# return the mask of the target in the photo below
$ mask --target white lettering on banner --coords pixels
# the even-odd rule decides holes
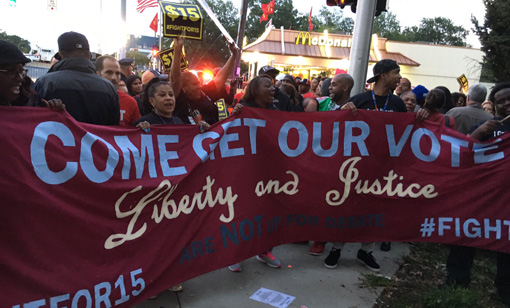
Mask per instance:
[[[256,186],[255,191],[256,195],[260,197],[265,194],[272,194],[270,193],[278,194],[282,192],[288,195],[292,195],[296,194],[299,190],[298,191],[299,178],[295,172],[288,170],[285,174],[291,174],[294,180],[287,181],[284,185],[280,187],[280,182],[277,180],[269,180],[265,186],[263,181],[259,181]]]
[[[388,175],[383,177],[385,183],[377,179],[371,183],[367,180],[358,180],[359,174],[359,170],[355,168],[356,163],[361,160],[361,157],[354,157],[345,161],[342,165],[339,171],[339,178],[344,184],[343,195],[337,190],[331,190],[326,193],[326,202],[331,206],[337,206],[343,204],[350,194],[351,190],[351,185],[357,181],[355,188],[356,195],[363,194],[382,195],[414,198],[418,198],[422,196],[428,199],[435,198],[438,194],[435,190],[434,185],[430,184],[421,187],[421,185],[416,183],[410,184],[407,188],[401,183],[397,183],[394,186],[394,182],[397,178],[401,181],[404,179],[403,176],[399,176],[392,170],[389,171]]]
[[[79,160],[68,160],[63,170],[57,171],[51,170],[48,165],[46,147],[49,136],[54,136],[59,139],[64,147],[76,147],[76,141],[70,129],[62,123],[47,121],[37,125],[34,131],[30,147],[30,159],[36,175],[44,182],[51,185],[57,185],[67,182],[77,174],[78,168],[81,168],[86,177],[93,183],[103,183],[111,179],[119,162],[120,154],[112,145],[102,138],[88,132],[81,138]],[[122,171],[122,179],[129,180],[131,163],[130,158],[130,152],[132,153],[136,170],[136,178],[140,179],[144,171],[145,162],[147,162],[150,177],[154,178],[158,176],[156,171],[154,159],[153,136],[140,134],[141,144],[141,150],[134,146],[127,136],[114,136],[115,141],[121,150],[124,160]],[[157,135],[161,169],[164,176],[175,176],[187,173],[186,168],[182,166],[170,167],[168,162],[171,160],[179,163],[177,151],[167,151],[167,144],[179,144],[179,135]],[[108,149],[104,170],[98,170],[95,156],[92,149],[97,140]]]
[[[219,141],[221,158],[245,155],[245,150],[242,148],[229,148],[229,142],[239,140],[239,135],[236,133],[228,134],[227,132],[230,127],[241,127],[241,119],[233,119],[235,120],[221,124],[225,132],[223,136],[213,131],[207,132],[197,135],[193,139],[193,148],[197,156],[204,162],[209,158],[213,161],[215,158],[214,151],[218,144],[217,139],[221,137]],[[257,119],[245,118],[243,121],[243,126],[249,126],[249,137],[251,150],[251,154],[257,154],[257,148],[256,144],[257,140],[257,127],[266,127],[266,121]],[[212,139],[216,142],[211,143],[208,150],[205,149],[202,142],[207,139]]]
[[[115,306],[117,306],[128,301],[131,296],[137,296],[145,290],[145,280],[141,277],[135,277],[142,274],[142,269],[140,268],[130,272],[130,277],[125,279],[124,280],[124,275],[120,275],[114,284],[114,288],[120,291],[118,295],[112,294],[112,283],[108,281],[101,282],[93,286],[93,290],[86,289],[82,289],[73,294],[69,294],[60,295],[49,298],[49,308],[66,307],[73,308],[84,307],[88,308],[97,307],[112,307],[112,301],[115,300]],[[41,299],[29,302],[22,305],[16,305],[12,308],[33,308],[46,307],[47,299]],[[127,289],[126,286],[125,281],[131,280],[131,289],[129,285]],[[131,294],[127,293],[129,287],[131,290]],[[115,296],[121,296],[117,300]]]
[[[169,219],[175,219],[179,217],[181,213],[186,214],[191,214],[196,207],[199,210],[204,210],[206,206],[213,208],[217,205],[227,205],[227,215],[223,214],[218,218],[221,222],[228,223],[234,219],[234,204],[238,197],[238,194],[233,194],[231,186],[227,187],[224,192],[223,188],[218,188],[214,197],[212,187],[216,181],[207,176],[205,184],[202,191],[196,192],[193,196],[187,195],[182,196],[178,203],[174,200],[170,198],[179,185],[172,186],[171,182],[167,180],[163,180],[158,187],[151,191],[139,200],[136,206],[126,211],[122,211],[121,207],[124,203],[123,202],[128,196],[142,190],[142,186],[139,186],[123,194],[116,202],[115,206],[116,218],[121,219],[131,217],[125,233],[119,233],[110,235],[106,240],[104,245],[105,249],[111,249],[119,246],[128,241],[136,239],[142,236],[145,232],[147,228],[147,222],[143,222],[143,224],[136,232],[134,229],[140,215],[147,205],[154,204],[152,218],[158,225],[164,218]]]

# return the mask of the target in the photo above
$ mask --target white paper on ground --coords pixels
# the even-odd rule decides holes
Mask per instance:
[[[285,308],[289,306],[296,297],[279,292],[271,290],[265,288],[261,288],[254,293],[254,294],[250,296],[250,299],[265,303],[278,308]]]

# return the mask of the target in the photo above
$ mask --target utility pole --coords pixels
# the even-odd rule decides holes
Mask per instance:
[[[238,35],[236,44],[240,48],[240,52],[238,54],[236,58],[233,75],[232,74],[232,78],[236,78],[240,73],[240,61],[242,52],[244,35],[245,31],[246,18],[247,16],[248,0],[243,0],[241,8],[241,13],[239,25],[238,30]]]
[[[125,58],[126,54],[127,34],[126,28],[127,30],[126,21],[126,0],[121,0],[121,12],[122,28],[121,32],[122,38],[122,44],[124,44],[120,47],[119,58],[120,59],[121,59]]]
[[[367,71],[369,58],[372,33],[377,0],[362,0],[358,2],[357,8],[356,19],[354,27],[353,40],[351,48],[349,72],[354,80],[354,86],[352,90],[352,96],[363,92],[365,88]]]

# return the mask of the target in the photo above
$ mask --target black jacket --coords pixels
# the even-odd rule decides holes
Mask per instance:
[[[49,73],[39,78],[35,84],[35,89],[38,93],[39,97],[46,100],[56,98],[61,99],[67,110],[77,121],[93,124],[102,125],[118,125],[120,117],[120,109],[118,93],[115,87],[111,82],[96,74],[94,65],[90,60],[83,58],[65,58],[53,66]]]

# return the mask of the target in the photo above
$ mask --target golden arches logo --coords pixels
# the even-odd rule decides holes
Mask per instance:
[[[296,38],[296,45],[300,44],[299,43],[299,39],[301,38],[301,44],[304,45],[306,44],[306,40],[308,39],[308,45],[311,45],[311,36],[309,32],[305,32],[305,33],[301,31]]]

